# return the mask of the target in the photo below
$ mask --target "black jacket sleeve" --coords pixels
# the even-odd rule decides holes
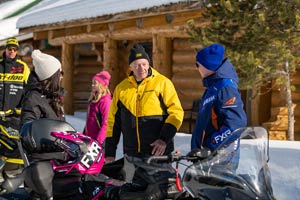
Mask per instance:
[[[171,140],[172,140],[175,135],[177,131],[176,127],[171,124],[167,123],[165,123],[162,128],[160,134],[160,139],[161,139],[166,142],[167,145]]]

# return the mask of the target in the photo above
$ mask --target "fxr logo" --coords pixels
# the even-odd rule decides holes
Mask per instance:
[[[218,135],[214,137],[215,143],[216,144],[217,144],[223,141],[229,136],[231,135],[231,131],[229,130],[226,131],[220,135]]]
[[[93,142],[89,148],[89,150],[82,158],[80,162],[87,168],[90,168],[91,164],[96,160],[97,156],[99,153],[101,149],[101,148],[97,143]]]

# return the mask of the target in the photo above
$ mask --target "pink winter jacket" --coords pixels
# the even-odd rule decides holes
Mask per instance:
[[[112,100],[111,96],[108,94],[104,96],[97,102],[95,103],[90,101],[87,114],[87,120],[85,130],[85,134],[96,140],[101,144],[105,141],[106,135],[107,125],[107,121],[110,105]]]

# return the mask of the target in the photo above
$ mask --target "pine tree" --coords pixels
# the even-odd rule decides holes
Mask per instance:
[[[219,0],[215,0],[208,3],[203,3],[204,12],[203,16],[209,23],[199,26],[193,21],[188,22],[189,27],[187,31],[192,36],[192,42],[200,43],[204,46],[214,43],[220,43],[225,46],[227,55],[237,69],[239,75],[240,81],[239,85],[241,89],[251,90],[254,88],[259,88],[273,81],[273,86],[284,86],[286,93],[286,100],[289,113],[288,136],[288,140],[294,140],[294,112],[292,104],[291,92],[294,88],[291,84],[290,76],[294,73],[299,65],[300,53],[299,49],[300,39],[300,0]]]

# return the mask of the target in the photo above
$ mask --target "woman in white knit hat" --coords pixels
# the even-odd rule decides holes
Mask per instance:
[[[61,96],[61,85],[60,87],[62,73],[61,72],[61,64],[59,60],[52,56],[41,52],[40,50],[34,50],[32,53],[32,60],[34,68],[30,75],[29,79],[28,84],[25,90],[25,96],[22,103],[21,123],[21,127],[25,122],[34,120],[42,118],[57,119],[64,120],[63,113]]]

